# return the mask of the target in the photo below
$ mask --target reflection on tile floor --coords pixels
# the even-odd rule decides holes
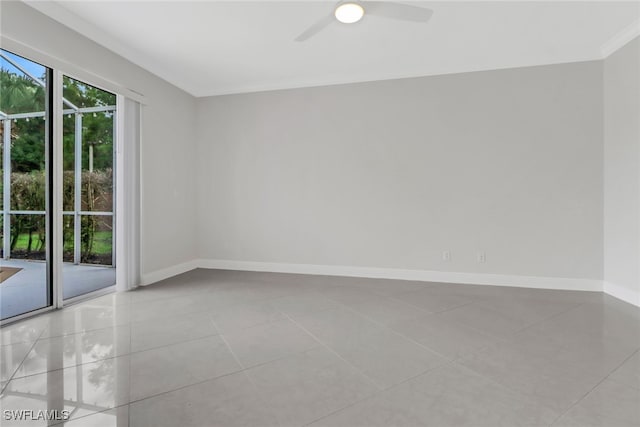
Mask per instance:
[[[73,426],[297,426],[306,425],[341,426],[640,426],[640,309],[598,293],[542,290],[383,280],[207,270],[196,270],[129,293],[112,294],[1,328],[0,367],[2,426],[68,425]],[[7,415],[28,415],[22,411],[67,411],[70,421],[41,419],[32,421],[8,419]]]

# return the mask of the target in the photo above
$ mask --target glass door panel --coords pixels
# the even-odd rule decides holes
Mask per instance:
[[[63,190],[63,290],[64,300],[115,285],[115,277],[114,188],[114,153],[116,96],[80,81],[63,76]]]
[[[50,269],[50,210],[49,184],[50,180],[49,157],[50,113],[49,109],[51,70],[41,65],[4,50],[0,50],[0,134],[1,138],[0,229],[2,244],[0,251],[0,321],[52,305],[52,287]]]

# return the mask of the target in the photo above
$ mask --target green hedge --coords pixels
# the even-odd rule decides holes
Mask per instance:
[[[34,211],[45,211],[45,176],[44,171],[35,171],[30,173],[11,173],[11,210]],[[82,171],[81,188],[81,210],[113,212],[113,174],[111,169],[91,172],[87,171]],[[27,259],[32,253],[35,258],[41,258],[46,246],[45,220],[43,215],[13,215],[11,225],[11,249],[14,250],[20,241],[20,247],[25,249]],[[81,262],[93,263],[110,264],[110,254],[111,248],[104,245],[98,245],[99,253],[94,250],[97,235],[111,232],[111,221],[104,221],[104,217],[84,215],[81,219]],[[63,211],[74,211],[74,183],[75,179],[73,171],[64,171],[63,176]],[[63,239],[65,248],[73,248],[74,220],[73,215],[63,215]],[[108,250],[109,254],[103,252]]]

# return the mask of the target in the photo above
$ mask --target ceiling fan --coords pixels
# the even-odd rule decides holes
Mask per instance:
[[[434,12],[430,9],[416,6],[384,1],[375,1],[345,0],[337,3],[333,12],[323,17],[294,39],[300,42],[307,40],[336,21],[346,24],[352,24],[361,20],[365,14],[399,20],[423,23],[428,22]]]

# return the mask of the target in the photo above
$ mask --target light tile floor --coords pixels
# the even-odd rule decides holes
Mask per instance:
[[[534,426],[640,426],[640,309],[598,293],[280,274],[197,270],[127,293],[112,294],[1,328],[0,358],[0,410],[70,410],[69,426],[167,427],[212,426]],[[44,421],[28,422],[3,419],[2,426],[47,425]]]

